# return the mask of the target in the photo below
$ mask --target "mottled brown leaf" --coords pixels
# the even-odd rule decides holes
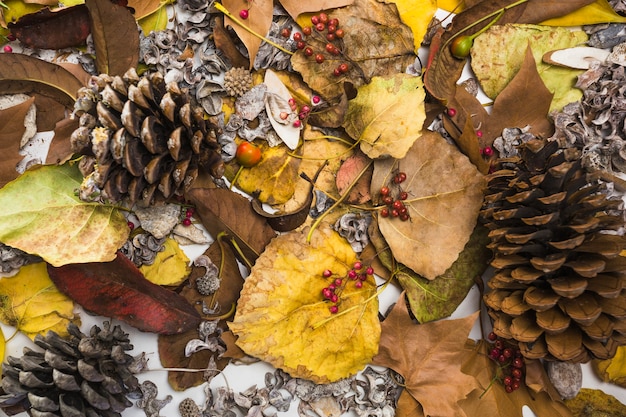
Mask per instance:
[[[134,264],[119,252],[114,262],[70,264],[59,267],[48,266],[48,272],[52,280],[59,289],[87,310],[102,316],[119,319],[140,330],[162,334],[177,334],[197,327],[201,321],[200,315],[188,301],[173,292],[146,280]]]
[[[190,304],[194,305],[199,314],[206,320],[214,320],[211,316],[204,315],[202,311],[202,302],[210,309],[219,304],[219,310],[216,315],[225,315],[237,301],[244,282],[241,276],[236,259],[230,247],[216,241],[202,254],[208,257],[216,266],[221,267],[220,275],[221,279],[220,287],[214,296],[201,294],[197,291],[196,280],[206,272],[206,268],[194,266],[190,275],[188,283],[184,285],[180,293]],[[179,335],[160,335],[158,339],[159,358],[164,367],[196,369],[205,369],[214,353],[208,350],[203,350],[186,357],[184,353],[186,344],[193,339],[198,339],[198,329],[191,329]],[[205,381],[202,372],[181,372],[169,371],[168,376],[168,381],[171,387],[180,391],[199,385]],[[216,364],[221,371],[229,362],[227,358],[215,358]],[[223,331],[229,330],[225,320],[232,319],[232,315],[221,319],[218,325]]]
[[[16,169],[17,164],[23,159],[23,155],[19,155],[20,143],[25,130],[24,119],[30,107],[34,102],[34,97],[22,103],[0,111],[0,187],[13,180],[19,175]]]
[[[91,23],[93,40],[96,53],[96,65],[98,73],[105,73],[111,75],[122,75],[130,68],[136,67],[139,59],[139,34],[136,21],[128,8],[113,3],[109,0],[86,0],[85,4],[88,8]]]
[[[203,224],[212,236],[217,236],[222,232],[226,232],[235,239],[248,261],[253,263],[263,251],[265,247],[275,235],[274,230],[267,224],[266,220],[254,212],[248,199],[230,190],[217,188],[193,188],[185,195],[197,209],[197,213]]]

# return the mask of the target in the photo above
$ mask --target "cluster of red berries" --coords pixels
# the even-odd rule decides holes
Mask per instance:
[[[374,269],[370,266],[365,267],[360,260],[354,263],[352,270],[351,268],[345,277],[340,277],[328,269],[324,270],[322,274],[323,277],[332,280],[331,284],[322,289],[322,295],[324,299],[332,303],[328,310],[333,314],[336,314],[339,310],[340,298],[341,292],[345,289],[348,282],[353,282],[355,288],[362,288],[364,280],[365,281],[374,274]]]
[[[312,26],[306,26],[302,28],[302,32],[297,32],[293,33],[293,39],[296,43],[296,48],[303,51],[304,55],[308,57],[313,57],[318,64],[322,64],[327,58],[327,53],[331,56],[337,56],[341,55],[341,40],[345,35],[345,31],[339,27],[339,20],[335,18],[331,18],[324,12],[311,17]],[[346,73],[350,70],[349,64],[345,62],[341,62],[333,69],[333,74],[338,77]],[[292,36],[290,28],[283,28],[281,31],[281,36],[288,38]],[[324,44],[323,51],[317,48]]]
[[[291,97],[288,101],[288,103],[292,112],[296,112],[298,114],[298,118],[292,122],[293,127],[298,128],[302,127],[303,122],[307,118],[311,111],[311,107],[308,105],[304,105],[299,108],[295,99]],[[281,112],[279,117],[283,120],[286,120],[290,115],[286,112]]]
[[[193,207],[186,207],[188,208],[183,208],[181,211],[182,217],[183,215],[181,223],[185,226],[190,226],[192,223],[192,219],[191,219],[195,213],[195,211]]]
[[[525,362],[518,347],[510,345],[503,339],[498,337],[495,333],[491,332],[488,336],[488,340],[493,342],[493,347],[489,352],[489,357],[498,364],[500,371],[499,378],[508,394],[520,388],[523,381],[525,366]]]
[[[380,194],[380,199],[385,206],[380,211],[380,215],[385,218],[387,217],[398,218],[403,221],[410,220],[410,215],[404,202],[408,197],[408,193],[402,189],[401,184],[406,180],[407,176],[405,172],[397,172],[393,177],[389,184],[382,186],[379,192]]]

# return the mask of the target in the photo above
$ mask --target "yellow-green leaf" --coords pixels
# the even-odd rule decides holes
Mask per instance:
[[[557,26],[576,26],[589,25],[603,23],[622,23],[626,22],[626,17],[617,14],[607,0],[596,0],[594,3],[584,6],[577,10],[564,16],[547,20],[541,23],[542,25]]]
[[[191,272],[190,260],[173,238],[166,238],[163,250],[158,253],[154,261],[151,265],[142,265],[140,269],[146,279],[158,285],[177,285],[183,282]]]
[[[39,166],[26,172],[0,190],[0,241],[8,245],[39,256],[54,266],[59,266],[72,263],[105,262],[115,260],[116,252],[128,238],[129,229],[125,218],[116,207],[95,203],[84,203],[75,194],[75,190],[81,185],[82,177],[76,165],[67,164],[62,166]]]
[[[38,334],[45,334],[49,329],[63,335],[67,334],[67,326],[69,322],[78,320],[73,313],[74,305],[73,301],[59,291],[50,279],[48,275],[46,263],[42,262],[30,265],[23,266],[15,276],[0,278],[0,320],[4,323],[15,327],[31,338]]]
[[[418,50],[427,31],[428,26],[432,19],[437,9],[437,5],[435,0],[383,0],[386,4],[394,3],[397,7],[400,18],[404,24],[411,28],[413,35],[413,40],[416,52]]]
[[[350,136],[356,140],[360,141],[361,150],[371,158],[390,156],[394,158],[403,158],[420,134],[425,118],[424,102],[425,94],[421,78],[405,74],[399,73],[389,77],[373,77],[370,83],[359,88],[356,98],[349,101],[348,108],[343,125]]]
[[[491,98],[495,98],[510,82],[521,67],[529,43],[537,66],[537,70],[546,87],[554,94],[550,110],[559,110],[568,103],[578,101],[582,95],[581,91],[574,87],[578,75],[583,71],[567,68],[559,67],[543,63],[542,58],[545,53],[552,50],[567,48],[584,44],[588,38],[587,34],[581,30],[570,30],[566,28],[524,24],[508,24],[493,26],[474,40],[474,44],[471,50],[471,66],[486,95]]]
[[[168,21],[168,16],[167,11],[165,7],[160,7],[154,12],[139,20],[138,22],[142,29],[145,36],[149,35],[152,31],[156,32],[164,30],[166,28]]]
[[[326,278],[322,274],[327,268],[339,277],[344,277],[357,259],[350,245],[333,230],[329,228],[316,229],[309,244],[302,233],[290,233],[281,235],[272,240],[258,259],[245,283],[238,302],[235,320],[228,326],[239,337],[237,343],[247,354],[257,357],[289,373],[294,377],[310,379],[317,383],[327,383],[353,375],[369,363],[377,351],[380,331],[375,283],[371,275],[361,288],[356,288],[352,279],[344,278],[345,287],[340,291],[339,313],[333,314],[328,310],[332,303],[323,299],[322,290],[334,281],[334,277]]]

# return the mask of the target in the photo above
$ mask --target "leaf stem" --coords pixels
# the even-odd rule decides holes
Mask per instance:
[[[221,12],[251,34],[256,37],[280,50],[286,54],[293,55],[293,52],[286,49],[274,42],[261,35],[246,25],[240,20],[231,13],[219,2],[214,3],[215,8]]]
[[[364,174],[369,168],[373,162],[371,159],[363,168],[355,178],[346,189],[336,202],[319,216],[311,226],[306,239],[307,243],[310,243],[314,231],[322,221],[330,212],[338,207],[349,194],[352,189],[358,181]]]

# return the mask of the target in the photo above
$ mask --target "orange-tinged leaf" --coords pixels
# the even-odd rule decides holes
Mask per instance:
[[[373,360],[373,364],[389,367],[402,375],[405,379],[405,388],[422,406],[425,415],[438,416],[460,417],[465,415],[457,403],[478,386],[475,379],[461,372],[461,367],[466,358],[464,347],[467,337],[478,315],[478,311],[462,319],[437,321],[424,324],[415,324],[409,316],[404,294],[402,293],[392,311],[383,322],[379,351]]]
[[[390,156],[394,158],[403,158],[421,133],[425,116],[424,102],[425,94],[421,78],[401,73],[390,77],[374,77],[370,83],[359,88],[357,97],[349,102],[343,125],[350,136],[359,141],[361,150],[370,158],[374,158]]]
[[[46,263],[40,261],[39,263],[23,266],[15,276],[0,278],[0,320],[4,323],[15,327],[31,338],[38,334],[45,334],[49,329],[61,334],[67,334],[67,326],[70,321],[78,320],[73,314],[74,305],[73,301],[59,291],[49,277]]]
[[[339,277],[344,277],[357,259],[350,245],[333,230],[327,227],[316,229],[309,245],[303,234],[294,232],[281,235],[274,239],[258,259],[245,283],[239,300],[235,320],[228,326],[238,338],[237,344],[248,354],[259,358],[289,373],[294,377],[310,379],[317,383],[326,383],[348,377],[365,367],[376,353],[380,331],[375,283],[371,275],[359,290],[351,279],[344,279],[345,287],[340,294],[339,312],[333,315],[329,310],[331,302],[323,300],[322,289],[328,286],[334,278],[323,278],[324,269],[329,269]]]
[[[0,241],[29,253],[39,255],[50,264],[57,266],[73,263],[96,262],[105,262],[115,259],[117,251],[128,238],[129,230],[126,219],[120,211],[114,207],[96,203],[84,203],[73,193],[80,185],[82,177],[76,165],[63,166],[40,166],[27,171],[15,180],[0,188]]]
[[[408,193],[408,199],[404,201],[411,221],[401,221],[397,218],[378,216],[379,228],[397,261],[408,267],[423,277],[431,280],[445,272],[455,261],[469,239],[474,228],[483,198],[484,177],[468,159],[455,147],[449,144],[436,132],[428,131],[415,142],[404,159],[399,160],[383,159],[375,161],[371,190],[372,195],[378,195],[382,186],[389,183],[395,172],[400,171],[406,173],[407,177],[401,188]]]

